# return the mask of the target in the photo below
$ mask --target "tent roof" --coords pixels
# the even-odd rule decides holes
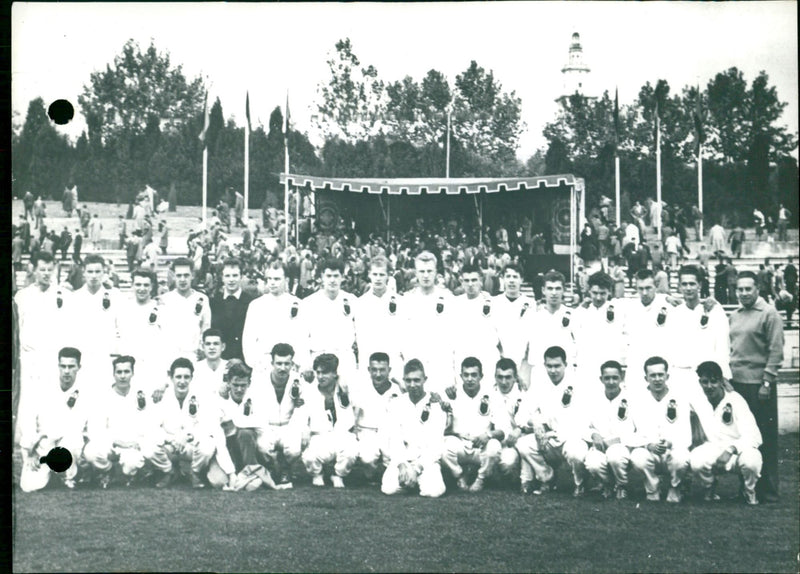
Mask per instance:
[[[450,195],[486,193],[494,193],[506,191],[522,191],[565,186],[583,187],[583,180],[570,174],[520,178],[403,178],[392,179],[372,178],[357,178],[353,179],[321,177],[316,176],[280,173],[280,184],[288,181],[290,185],[300,187],[310,186],[314,190],[322,190],[347,191],[359,193],[399,195],[444,194]]]

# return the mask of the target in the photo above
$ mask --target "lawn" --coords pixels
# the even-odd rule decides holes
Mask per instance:
[[[148,488],[65,491],[61,486],[26,495],[15,489],[14,524],[14,571],[268,571],[402,571],[669,572],[797,572],[800,543],[800,508],[798,502],[798,434],[781,435],[781,503],[748,508],[740,501],[724,500],[739,487],[735,477],[727,477],[721,486],[722,501],[713,504],[689,499],[679,506],[644,503],[640,484],[636,484],[629,501],[604,501],[594,495],[575,501],[565,490],[542,496],[523,496],[511,489],[490,489],[478,495],[451,491],[439,500],[428,500],[413,496],[384,497],[375,486],[357,485],[344,490],[316,489],[305,483],[283,492],[231,493],[207,490],[199,492],[180,487],[164,492]]]

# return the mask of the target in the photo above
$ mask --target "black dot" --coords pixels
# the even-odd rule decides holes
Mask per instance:
[[[56,472],[65,472],[72,464],[72,456],[70,451],[62,447],[55,447],[49,451],[46,457],[43,457],[42,462],[46,463],[50,469]]]
[[[68,100],[60,99],[51,103],[48,109],[48,117],[58,125],[65,125],[74,118],[74,109],[72,105]]]

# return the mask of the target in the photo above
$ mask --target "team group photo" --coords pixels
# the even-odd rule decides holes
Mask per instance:
[[[14,5],[11,231],[11,554],[13,571],[795,571],[800,542],[798,291],[797,36],[783,24],[793,4],[767,1],[757,18],[750,5],[520,3],[464,5],[149,5],[148,36],[133,31],[137,5]],[[731,30],[714,32],[720,54],[678,68],[656,47],[634,55],[623,73],[622,45],[644,40],[639,28],[659,18],[699,29],[720,18]],[[486,32],[494,45],[454,43],[463,54],[410,49],[404,62],[367,28],[384,17],[426,33],[438,18],[454,17],[472,35]],[[48,63],[25,53],[59,15],[81,28],[89,20],[110,28],[93,49],[73,32],[58,41],[80,78],[44,80]],[[303,47],[280,31],[264,44],[282,64],[247,75],[256,23],[307,18],[311,38]],[[560,24],[534,43],[533,64],[497,25],[517,30],[537,16]],[[213,48],[174,28],[195,10],[200,25],[220,28],[230,45]],[[757,30],[753,51],[742,52],[734,39],[737,25]],[[592,16],[627,22],[614,40],[598,30]],[[762,56],[779,45],[795,62]]]

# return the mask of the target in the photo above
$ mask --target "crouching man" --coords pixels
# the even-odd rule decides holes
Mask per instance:
[[[708,501],[719,500],[719,496],[715,494],[716,475],[726,472],[738,472],[742,479],[744,500],[749,506],[758,504],[755,489],[756,484],[761,474],[762,458],[759,447],[763,441],[754,417],[743,397],[734,391],[727,391],[724,386],[724,380],[721,367],[715,361],[705,361],[697,367],[696,372],[705,395],[714,410],[712,422],[709,429],[705,429],[709,441],[698,446],[691,452],[690,463],[692,471],[698,478],[704,489],[704,499]]]
[[[387,407],[387,416],[381,430],[387,438],[387,466],[382,478],[381,491],[388,495],[418,488],[421,496],[435,498],[441,496],[445,491],[440,462],[445,430],[448,418],[438,397],[425,391],[426,376],[422,362],[413,358],[405,365],[403,379],[407,392],[390,400]]]
[[[173,360],[168,373],[171,381],[171,389],[167,390],[162,401],[155,407],[160,447],[158,454],[163,464],[164,476],[156,483],[156,488],[164,488],[173,482],[179,474],[189,477],[193,488],[203,488],[205,484],[200,475],[208,466],[218,447],[225,444],[224,435],[220,426],[219,405],[217,399],[204,392],[195,393],[191,388],[194,369],[192,362],[184,357]]]
[[[355,414],[346,389],[340,384],[338,372],[339,361],[336,355],[324,353],[314,358],[313,367],[318,383],[317,388],[307,387],[305,403],[301,409],[297,409],[295,413],[308,429],[308,445],[301,456],[307,471],[311,476],[313,486],[324,486],[323,465],[334,463],[334,472],[331,476],[331,483],[336,488],[344,488],[343,478],[348,475],[358,455],[358,444],[356,436],[353,432],[355,424]]]

